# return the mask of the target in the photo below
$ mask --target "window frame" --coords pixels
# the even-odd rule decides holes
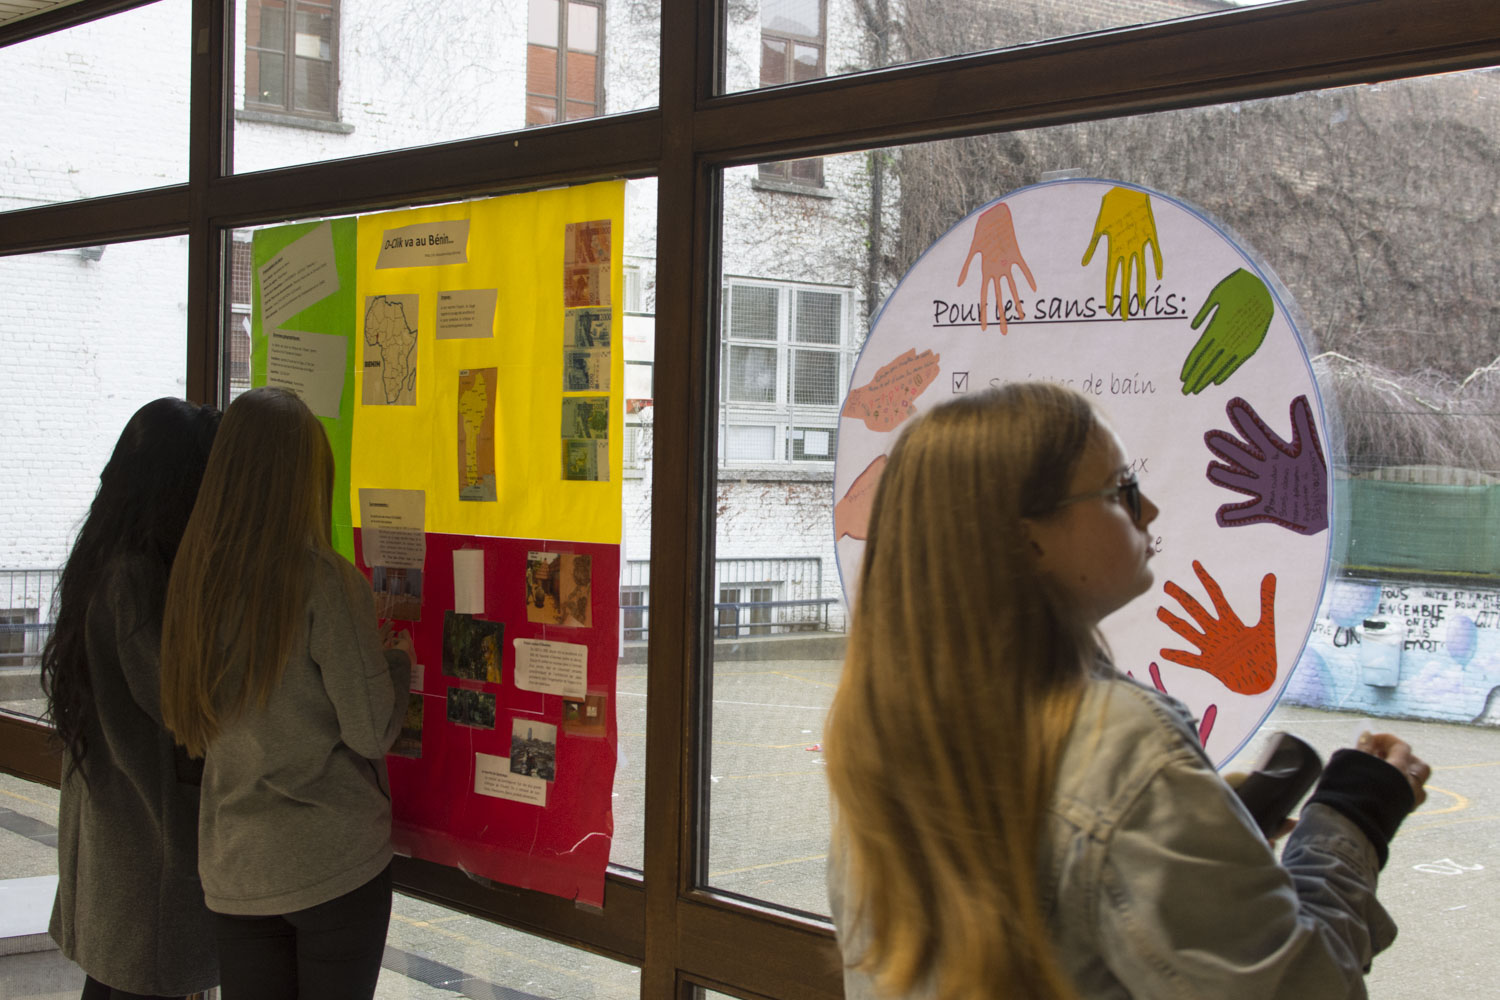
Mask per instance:
[[[629,115],[244,175],[228,171],[233,76],[229,0],[193,0],[192,132],[188,183],[0,213],[0,254],[22,254],[173,235],[188,235],[186,393],[200,402],[218,399],[226,233],[236,227],[617,177],[658,177],[653,527],[646,767],[646,875],[612,869],[603,911],[584,911],[567,900],[480,885],[455,869],[398,858],[395,875],[402,892],[642,966],[641,996],[687,998],[700,986],[740,996],[833,1000],[841,995],[839,961],[827,921],[705,889],[706,808],[712,618],[718,285],[716,266],[725,167],[1226,102],[1500,65],[1500,7],[1487,0],[1311,0],[1240,9],[721,97],[723,20],[718,0],[663,0],[660,108]],[[45,727],[0,713],[0,770],[56,785],[61,767]],[[84,0],[0,27],[1,47],[141,5],[149,0]]]
[[[340,69],[341,0],[283,0],[286,13],[282,40],[285,46],[281,51],[253,45],[249,43],[249,23],[264,0],[245,0],[244,87],[244,108],[248,111],[285,115],[323,121],[340,121],[339,91]],[[326,8],[332,22],[329,60],[329,106],[325,109],[296,108],[296,67],[299,56],[295,53],[297,13],[304,6]],[[253,99],[250,75],[255,54],[261,52],[280,54],[283,60],[282,83],[284,99],[280,104]]]

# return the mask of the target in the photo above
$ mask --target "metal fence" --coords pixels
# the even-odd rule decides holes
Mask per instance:
[[[716,560],[715,573],[714,636],[720,639],[808,632],[843,631],[833,614],[840,599],[823,594],[823,560],[816,557],[778,557],[770,558],[729,558]],[[620,587],[620,606],[625,640],[645,640],[649,634],[649,560],[630,560],[625,565]]]
[[[50,632],[53,615],[52,605],[59,569],[20,569],[0,570],[0,668],[33,668],[39,665],[41,650]]]

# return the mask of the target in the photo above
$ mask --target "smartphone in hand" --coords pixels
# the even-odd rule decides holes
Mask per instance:
[[[1320,777],[1323,767],[1321,759],[1315,750],[1304,741],[1287,733],[1277,733],[1271,740],[1255,768],[1235,790],[1264,835],[1270,840],[1278,833],[1291,811]]]

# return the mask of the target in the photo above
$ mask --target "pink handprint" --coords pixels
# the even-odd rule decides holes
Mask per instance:
[[[1209,704],[1198,723],[1198,733],[1201,745],[1205,746],[1213,730],[1217,715],[1217,704]],[[1162,680],[1158,664],[1153,660],[1149,666],[1149,673],[1153,684],[1157,690],[1164,694],[1168,693]],[[1127,676],[1134,678],[1133,672],[1127,671]]]
[[[1037,286],[1034,278],[1021,253],[1008,206],[1000,203],[985,211],[977,220],[970,247],[957,283],[960,287],[965,283],[971,262],[977,253],[981,258],[981,285],[980,320],[982,329],[987,329],[988,290],[993,283],[1002,335],[1008,332],[1000,281],[1002,277],[1009,284],[1018,319],[1026,318],[1012,270],[1018,266],[1033,292]]]
[[[1205,444],[1220,461],[1208,464],[1207,478],[1218,485],[1249,496],[1250,500],[1219,506],[1215,519],[1222,528],[1264,522],[1275,523],[1300,534],[1311,535],[1327,529],[1328,521],[1327,469],[1306,394],[1293,399],[1290,409],[1292,436],[1288,443],[1268,427],[1249,402],[1236,396],[1227,404],[1226,412],[1243,441],[1220,429],[1211,430],[1204,435]]]
[[[1198,649],[1197,653],[1182,650],[1160,649],[1163,658],[1187,667],[1206,671],[1237,693],[1251,695],[1267,691],[1277,676],[1274,604],[1277,577],[1269,572],[1263,577],[1260,593],[1261,604],[1260,619],[1255,626],[1247,626],[1229,605],[1221,588],[1198,561],[1194,560],[1192,565],[1213,604],[1217,617],[1174,582],[1167,582],[1164,588],[1167,594],[1178,602],[1196,622],[1197,628],[1164,607],[1158,607],[1157,618]]]

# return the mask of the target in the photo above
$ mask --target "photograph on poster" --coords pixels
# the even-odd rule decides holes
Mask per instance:
[[[512,773],[539,778],[550,782],[556,779],[557,726],[522,718],[515,718],[513,722],[510,758],[510,769]]]
[[[611,224],[609,219],[567,224],[565,228],[565,241],[564,262],[566,266],[583,265],[609,265],[611,256]]]
[[[559,587],[560,555],[556,553],[540,552],[528,552],[525,582],[527,599],[526,610],[528,622],[548,624],[555,624],[559,619],[560,608]]]
[[[609,397],[570,397],[562,399],[561,437],[568,439],[607,440],[609,435]]]
[[[605,482],[609,480],[608,440],[583,440],[563,439],[563,479],[569,481],[582,481]]]
[[[377,618],[416,622],[421,620],[422,584],[422,570],[417,568],[374,566],[371,570],[371,583],[375,598]]]
[[[452,611],[445,611],[444,618],[442,672],[445,676],[491,683],[501,683],[501,655],[503,647],[504,624],[480,619]]]
[[[423,713],[424,697],[419,693],[411,693],[408,697],[407,708],[401,730],[389,754],[410,758],[418,758],[422,757]]]
[[[563,700],[562,730],[566,735],[584,737],[602,737],[607,735],[607,718],[606,713],[607,695],[600,693],[590,693],[583,701],[567,699]]]
[[[497,368],[462,370],[458,373],[457,419],[458,463],[458,493],[460,501],[493,501],[497,500],[495,460],[495,428]]]
[[[610,391],[610,353],[607,348],[590,349],[564,349],[563,392],[592,391]]]
[[[564,346],[578,348],[596,348],[609,347],[611,343],[611,331],[612,311],[607,308],[578,308],[565,310]]]
[[[418,353],[418,294],[368,296],[365,309],[362,404],[367,405],[415,405],[415,388]]]
[[[557,624],[575,627],[592,627],[591,602],[592,556],[567,553],[563,553],[560,560],[559,587],[562,597],[560,602]]]
[[[447,691],[447,720],[451,723],[468,727],[494,730],[496,722],[496,694],[457,687],[450,687]]]

